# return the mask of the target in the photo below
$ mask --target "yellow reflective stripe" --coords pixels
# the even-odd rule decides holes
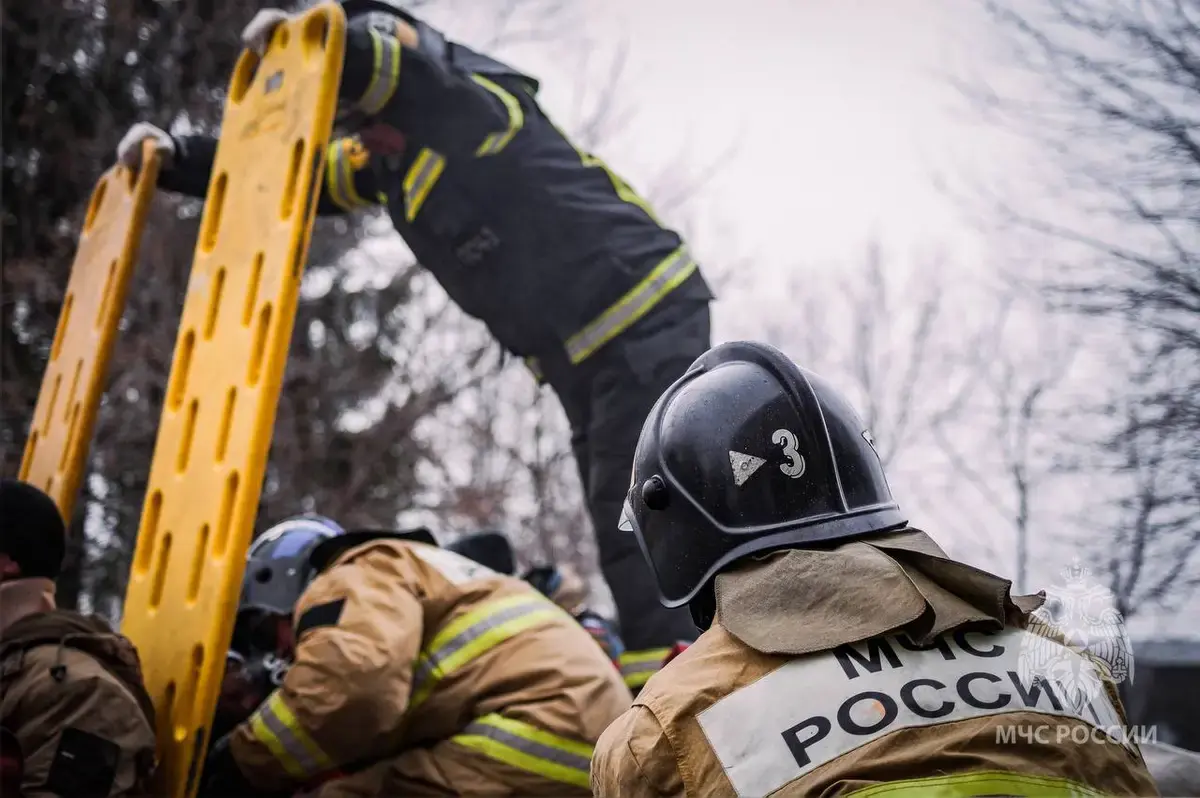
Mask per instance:
[[[326,167],[326,187],[331,201],[336,205],[346,210],[352,210],[344,195],[340,181],[341,141],[335,141],[330,146],[327,154]]]
[[[354,181],[356,172],[366,165],[367,154],[360,143],[351,139],[340,139],[331,143],[328,152],[326,166],[326,183],[330,200],[340,208],[350,211],[369,206],[371,203],[362,197],[358,192]]]
[[[494,601],[459,617],[440,630],[419,657],[414,667],[414,680],[410,706],[415,706],[423,702],[443,679],[490,649],[521,632],[565,615],[563,611],[540,595],[520,595]]]
[[[691,258],[685,248],[681,247],[662,261],[640,282],[600,316],[566,341],[566,349],[572,364],[580,363],[645,315],[666,295],[685,281],[697,269],[697,265]]]
[[[277,690],[268,699],[250,718],[250,728],[255,737],[266,746],[290,775],[299,778],[308,778],[334,768],[334,763],[306,732]]]
[[[635,690],[645,686],[655,671],[640,672],[632,673],[626,673],[622,670],[623,681],[630,690]]]
[[[575,148],[580,155],[582,164],[589,168],[598,168],[605,172],[619,199],[640,209],[645,213],[660,227],[665,227],[648,202],[643,198],[621,177],[610,168],[606,162],[594,155]]]
[[[395,38],[383,35],[372,28],[369,33],[372,42],[373,54],[373,67],[371,79],[366,90],[356,105],[358,109],[369,115],[374,115],[380,113],[395,93],[399,82],[401,59],[401,46]]]
[[[493,759],[554,781],[584,788],[589,786],[590,761],[593,753],[593,746],[558,736],[531,725],[495,714],[491,714],[478,719],[467,726],[463,733],[452,737],[451,741],[480,752]]]
[[[857,797],[882,796],[889,798],[968,798],[987,795],[1023,796],[1036,798],[1098,798],[1106,793],[1063,778],[1028,775],[998,771],[981,772],[956,775],[938,776],[877,785],[849,794]]]
[[[322,770],[334,768],[334,762],[317,744],[305,730],[290,708],[284,701],[280,694],[276,691],[268,700],[267,705],[274,710],[280,720],[292,733],[303,748]]]
[[[652,675],[661,669],[663,662],[670,653],[671,648],[658,648],[638,651],[628,651],[619,656],[619,667],[625,684],[632,689],[639,688],[645,685]]]
[[[539,360],[534,357],[526,357],[524,360],[527,367],[531,372],[538,383],[540,383],[544,380],[544,375],[541,369]]]
[[[631,665],[642,665],[646,663],[652,663],[656,666],[660,666],[663,660],[670,654],[671,648],[668,647],[634,651],[626,651],[621,655],[620,661],[623,668],[627,663]]]
[[[303,779],[307,777],[306,771],[288,752],[279,739],[267,726],[259,715],[255,714],[249,720],[250,729],[255,739],[266,747],[288,774],[297,779]]]
[[[439,153],[423,147],[406,174],[403,184],[407,222],[413,222],[425,200],[444,169],[445,159]]]
[[[605,173],[619,199],[638,208],[648,215],[658,226],[666,228],[648,202],[643,198],[621,177],[610,168],[607,163],[598,157],[579,148],[570,137],[566,136],[561,130],[554,126],[559,135],[571,145],[579,155],[582,166],[589,168],[599,168]]]
[[[476,156],[482,157],[499,153],[507,146],[523,126],[524,122],[524,114],[519,102],[512,94],[490,80],[480,75],[472,74],[472,79],[479,85],[498,97],[507,110],[509,121],[507,129],[501,132],[489,134],[476,151]]]

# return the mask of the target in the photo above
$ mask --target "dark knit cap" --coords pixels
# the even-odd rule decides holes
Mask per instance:
[[[66,527],[57,506],[49,496],[34,486],[18,480],[4,479],[0,481],[0,552],[15,562],[20,569],[20,578],[41,578],[58,579],[65,555],[66,539]]]

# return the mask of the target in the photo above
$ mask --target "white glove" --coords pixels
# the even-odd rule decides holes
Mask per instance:
[[[145,122],[140,122],[133,125],[117,145],[117,161],[133,169],[137,170],[141,166],[142,150],[142,143],[148,139],[153,140],[155,148],[163,162],[163,167],[168,169],[175,153],[175,144],[168,134],[155,126]]]
[[[254,51],[260,56],[264,54],[267,46],[271,39],[275,29],[278,25],[290,19],[292,15],[287,12],[277,9],[264,9],[259,11],[243,31],[241,38],[245,47]]]

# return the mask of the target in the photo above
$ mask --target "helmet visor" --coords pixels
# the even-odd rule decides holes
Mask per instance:
[[[705,572],[704,563],[718,560],[721,553],[714,544],[715,538],[688,534],[688,530],[701,529],[700,525],[709,521],[688,502],[681,502],[684,506],[671,513],[645,512],[638,490],[634,488],[626,499],[618,526],[620,530],[633,533],[654,574],[659,590],[661,603],[668,607],[678,607],[691,600],[704,580],[697,580],[697,569]],[[690,540],[693,544],[685,547],[678,545],[683,540]]]
[[[622,532],[631,533],[635,532],[636,523],[632,509],[628,498],[626,498],[623,507],[622,513],[618,521],[618,530]]]

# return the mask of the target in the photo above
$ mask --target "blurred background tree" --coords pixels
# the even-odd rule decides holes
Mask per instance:
[[[16,473],[56,324],[83,210],[96,178],[112,162],[115,146],[129,125],[144,119],[168,130],[216,130],[227,81],[240,50],[239,32],[262,4],[210,0],[89,2],[7,4],[3,20],[3,272],[0,344],[0,467],[6,475]],[[370,227],[387,229],[385,220],[366,214],[357,218],[321,220],[316,225],[259,514],[259,529],[296,511],[319,510],[350,524],[389,524],[414,502],[418,486],[416,471],[429,449],[413,432],[421,421],[499,363],[484,335],[462,340],[454,330],[461,325],[410,258],[382,263],[362,250],[347,258]],[[160,193],[144,238],[90,455],[88,476],[77,509],[60,602],[118,614],[137,527],[198,226],[200,203]],[[421,342],[442,334],[455,338],[454,357],[434,361]],[[530,0],[537,13],[550,21],[557,6]]]
[[[985,78],[963,82],[963,88],[984,121],[1014,131],[1034,143],[1047,159],[1024,203],[993,201],[989,211],[1011,240],[1023,234],[1041,254],[1042,271],[1026,274],[1026,285],[1041,293],[1051,311],[1092,349],[1096,377],[1073,399],[1073,426],[1056,419],[1057,431],[1074,437],[1074,452],[1059,446],[1059,472],[1073,472],[1094,486],[1088,503],[1070,521],[1080,551],[1102,575],[1126,618],[1153,608],[1176,613],[1196,600],[1200,579],[1200,259],[1200,17],[1195,3],[1167,0],[1001,2],[978,0],[1002,53],[1002,62]]]

